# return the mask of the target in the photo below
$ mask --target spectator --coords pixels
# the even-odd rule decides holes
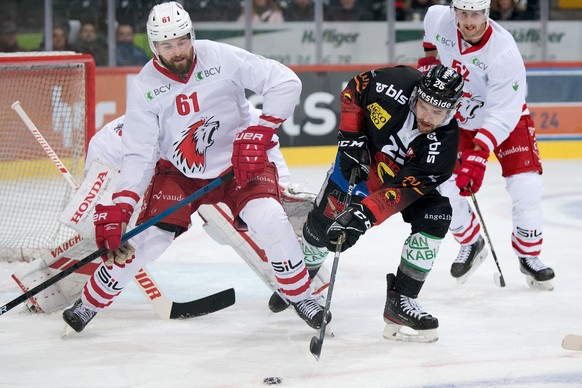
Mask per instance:
[[[370,4],[369,8],[372,13],[372,20],[377,21],[381,21],[385,22],[387,20],[386,5],[387,4],[386,0],[369,0]],[[395,19],[398,21],[402,21],[406,20],[409,16],[409,12],[410,8],[406,0],[395,0]]]
[[[75,51],[72,45],[70,44],[68,39],[69,31],[70,30],[67,24],[58,25],[53,28],[52,35],[52,51]],[[46,39],[43,39],[43,41],[37,50],[40,51],[46,51]]]
[[[359,4],[357,0],[339,0],[339,2],[335,2],[329,6],[329,7],[325,12],[325,21],[354,21],[373,20],[373,15],[363,4]]]
[[[514,0],[493,0],[491,4],[491,11],[490,15],[491,19],[498,21],[509,20],[525,20],[528,18],[524,12],[525,10],[520,3]]]
[[[106,43],[102,37],[98,36],[96,26],[91,22],[84,22],[81,27],[77,40],[74,45],[75,51],[92,55],[97,66],[106,66],[108,61],[107,47]]]
[[[19,46],[17,40],[17,26],[15,22],[7,20],[8,21],[3,21],[0,25],[0,52],[13,52],[28,51]]]
[[[423,20],[426,13],[429,7],[433,5],[442,4],[437,0],[411,0],[409,8],[409,16],[408,20],[419,21]]]
[[[284,17],[282,11],[274,0],[253,0],[253,10],[252,23],[259,23],[263,22],[270,23],[280,23],[284,21]],[[239,22],[245,20],[244,7],[241,8],[241,13],[238,20]]]
[[[285,21],[314,21],[314,7],[313,0],[293,0],[289,5],[285,13]]]
[[[149,61],[149,57],[144,50],[134,44],[134,29],[132,25],[124,23],[120,23],[117,28],[116,39],[116,66],[143,66]]]
[[[214,22],[219,21],[235,21],[239,18],[240,10],[240,2],[231,0],[190,0],[184,3],[185,10],[191,15],[192,21],[206,22],[210,21]]]

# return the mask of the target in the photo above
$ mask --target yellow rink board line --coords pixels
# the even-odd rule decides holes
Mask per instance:
[[[289,166],[326,165],[330,164],[333,162],[337,149],[335,146],[319,146],[315,147],[285,147],[281,148],[283,154]],[[577,141],[570,140],[566,141],[539,141],[538,143],[542,160],[549,159],[582,159],[582,141]],[[491,157],[489,161],[496,161],[496,157]]]
[[[51,161],[47,158],[31,161],[22,161],[0,162],[0,180],[12,180],[24,177],[43,177],[48,178],[59,177],[60,173]],[[289,166],[320,166],[329,165],[333,162],[337,148],[336,146],[318,146],[314,147],[285,147],[281,148],[283,154]],[[542,141],[538,142],[542,160],[557,159],[582,159],[582,140],[580,141]],[[64,158],[61,162],[71,171],[75,171],[70,159]],[[76,171],[81,171],[82,166],[80,161]],[[490,161],[496,161],[495,157],[491,157]]]

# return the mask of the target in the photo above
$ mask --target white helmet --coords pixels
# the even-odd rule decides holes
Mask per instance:
[[[452,0],[452,7],[459,9],[472,11],[485,10],[489,9],[490,7],[491,0]]]
[[[194,46],[195,34],[189,14],[183,9],[182,5],[173,1],[156,5],[150,11],[146,25],[149,46],[153,53],[159,54],[153,42],[159,42],[191,34],[191,41]]]

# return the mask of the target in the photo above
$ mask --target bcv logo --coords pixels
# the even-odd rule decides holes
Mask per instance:
[[[146,96],[147,101],[151,101],[157,96],[170,90],[171,88],[171,84],[166,84],[168,85],[163,85],[159,87],[145,93],[145,98]]]

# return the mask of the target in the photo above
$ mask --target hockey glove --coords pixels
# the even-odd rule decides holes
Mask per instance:
[[[477,193],[482,184],[486,168],[487,160],[489,156],[489,152],[483,149],[477,150],[470,149],[463,151],[461,158],[461,168],[456,178],[456,184],[460,190],[460,195],[465,196],[470,196],[472,191],[473,193]]]
[[[417,69],[424,74],[428,73],[430,70],[440,64],[441,64],[440,60],[438,58],[431,56],[427,56],[429,57],[425,57],[419,58],[417,65]]]
[[[251,126],[236,135],[233,147],[232,162],[235,178],[241,187],[245,187],[247,183],[264,170],[268,159],[266,151],[277,144],[270,142],[274,134],[274,129],[263,126]]]
[[[134,258],[135,249],[128,242],[124,242],[115,250],[109,252],[101,257],[108,268],[111,269],[114,264],[122,268],[125,267],[125,263],[130,263]]]
[[[345,233],[345,239],[342,245],[341,250],[342,252],[354,245],[362,234],[363,235],[372,226],[375,221],[375,219],[371,212],[362,204],[351,204],[341,213],[337,216],[332,224],[327,231],[329,242],[327,245],[328,250],[335,251],[338,238],[343,233]]]
[[[108,206],[97,204],[95,207],[94,221],[95,229],[96,241],[98,248],[105,248],[111,251],[113,251],[120,247],[121,242],[121,238],[124,233],[133,212],[133,208],[127,204],[119,204]]]
[[[340,169],[345,179],[349,181],[352,169],[357,169],[355,184],[367,180],[369,176],[370,164],[370,153],[368,147],[368,140],[366,136],[362,135],[339,131],[338,136],[338,151],[340,154]]]

